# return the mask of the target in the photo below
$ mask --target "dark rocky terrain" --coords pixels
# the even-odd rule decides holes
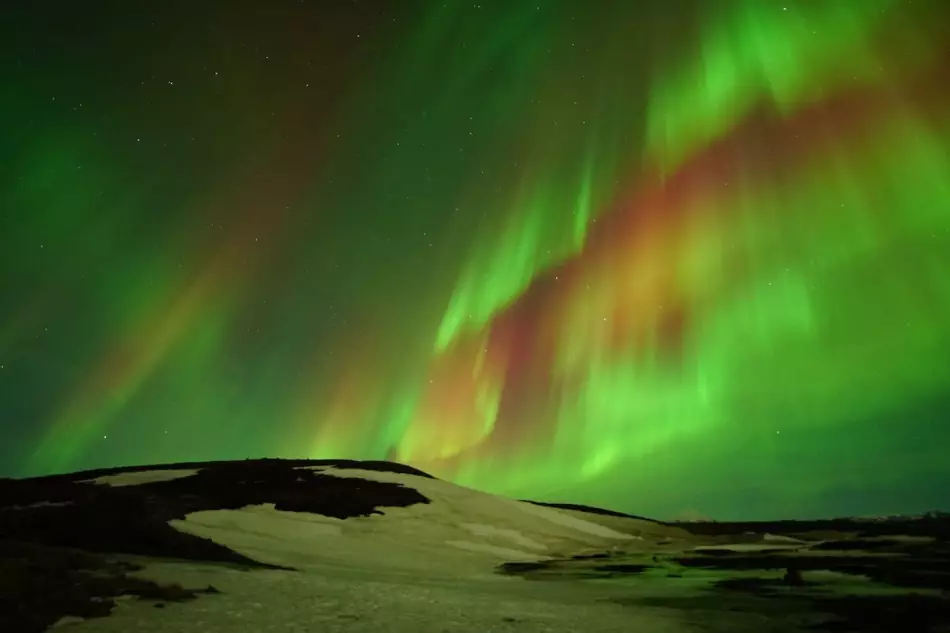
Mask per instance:
[[[935,514],[925,516],[882,520],[845,519],[743,523],[680,523],[675,525],[714,541],[686,552],[646,555],[642,552],[611,552],[588,554],[565,559],[502,564],[498,572],[537,581],[626,579],[637,578],[674,584],[698,577],[709,579],[706,590],[682,595],[670,590],[669,595],[617,601],[628,606],[660,606],[696,612],[697,620],[712,612],[737,611],[763,614],[772,623],[767,630],[857,631],[879,633],[933,633],[950,631],[950,516]]]
[[[76,549],[53,547],[25,542],[0,541],[0,630],[12,633],[26,633],[44,631],[62,618],[95,618],[108,616],[121,596],[127,596],[152,601],[155,607],[163,608],[166,603],[192,600],[202,593],[213,594],[218,592],[212,585],[203,590],[187,590],[176,584],[162,585],[127,574],[142,569],[140,565],[118,558],[84,552]]]

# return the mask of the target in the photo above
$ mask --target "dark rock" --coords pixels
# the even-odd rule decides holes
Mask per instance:
[[[163,586],[141,578],[129,577],[128,573],[140,567],[124,562],[111,560],[100,555],[31,543],[0,541],[0,632],[40,633],[65,616],[89,619],[108,616],[115,605],[115,597],[132,595],[140,598],[183,601],[193,599],[196,594],[177,585]]]
[[[537,562],[507,562],[500,565],[499,568],[500,573],[507,575],[523,574],[523,573],[548,569],[552,567],[552,563],[539,561]]]
[[[815,520],[796,520],[737,522],[685,522],[672,524],[694,534],[711,536],[722,535],[734,535],[743,533],[797,535],[812,532],[858,533],[864,536],[908,535],[915,536],[930,536],[945,541],[950,541],[950,517],[943,513],[935,512],[920,516],[904,517],[897,517],[881,520],[842,518]]]
[[[215,542],[176,530],[167,523],[197,511],[237,509],[252,505],[273,504],[277,510],[314,513],[341,519],[382,514],[382,507],[404,507],[430,501],[416,490],[399,484],[328,475],[304,467],[313,466],[335,466],[427,476],[409,467],[390,463],[323,460],[250,460],[245,461],[118,468],[30,479],[0,481],[0,538],[101,552],[113,552],[233,563],[250,567],[276,567],[259,563]],[[170,469],[198,469],[197,473],[171,480],[115,487],[86,481],[101,476]]]
[[[932,633],[936,631],[945,631],[950,624],[950,601],[942,597],[914,594],[909,595],[875,596],[820,597],[814,601],[815,608],[833,615],[832,619],[821,626],[821,631],[860,631],[870,633]]]
[[[656,524],[663,525],[668,525],[666,523],[643,517],[620,512],[586,505],[567,503],[544,502],[528,500],[520,500],[523,502],[535,505],[560,509],[572,510],[601,515],[635,519],[649,521]]]
[[[796,567],[788,567],[782,580],[788,585],[793,586],[803,586],[805,582],[800,571]]]
[[[599,565],[595,567],[596,570],[604,572],[624,574],[638,574],[654,568],[652,565],[638,564],[611,564],[607,565]]]

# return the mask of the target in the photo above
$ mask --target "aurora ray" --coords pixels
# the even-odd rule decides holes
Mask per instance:
[[[0,145],[0,158],[17,169],[2,178],[4,292],[0,301],[0,399],[7,431],[0,451],[5,473],[24,475],[102,465],[257,456],[396,459],[473,487],[522,497],[565,499],[663,517],[690,510],[723,518],[930,510],[950,481],[945,451],[950,444],[950,152],[950,12],[942,2],[776,2],[580,3],[554,0],[537,3],[500,2],[273,7],[264,11],[220,2],[181,16],[172,8],[86,16],[63,4],[48,21],[23,8],[3,42],[11,132]],[[29,44],[39,36],[55,44],[42,52]]]

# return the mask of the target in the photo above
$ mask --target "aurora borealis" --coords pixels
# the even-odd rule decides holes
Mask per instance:
[[[950,472],[950,11],[944,2],[881,0],[667,2],[602,1],[338,1],[161,3],[148,10],[111,2],[25,8],[2,26],[4,127],[0,233],[0,475],[28,475],[109,465],[267,456],[395,459],[473,487],[520,497],[588,503],[667,519],[688,511],[723,519],[916,512],[947,507]]]

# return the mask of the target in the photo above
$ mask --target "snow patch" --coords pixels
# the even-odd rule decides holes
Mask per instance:
[[[112,487],[119,487],[163,482],[188,477],[198,473],[201,469],[170,469],[164,470],[129,472],[120,473],[113,475],[107,475],[88,480],[81,480],[76,483],[90,483],[100,485],[108,485]]]
[[[280,549],[280,544],[285,543],[292,548],[293,541],[318,542],[323,538],[341,535],[342,520],[315,514],[275,510],[275,504],[262,504],[234,510],[215,510],[201,511],[188,514],[185,520],[174,520],[169,524],[181,531],[217,540],[221,539],[237,549],[246,546],[256,548],[265,543]]]
[[[497,556],[507,561],[533,561],[538,559],[537,553],[533,553],[475,542],[465,541],[447,541],[446,544],[465,550],[474,552],[485,553]]]
[[[501,528],[489,525],[463,523],[461,526],[477,536],[498,537],[504,539],[511,540],[521,545],[530,549],[541,550],[547,550],[546,546],[531,539],[525,536],[516,530]]]
[[[552,508],[512,500],[504,499],[507,503],[516,504],[523,511],[568,528],[604,538],[626,540],[636,540],[634,536],[618,532],[602,525],[571,516]]]
[[[327,468],[323,471],[326,475],[367,479],[401,484],[416,489],[435,503],[456,505],[462,502],[476,511],[488,511],[490,507],[492,515],[501,515],[508,523],[510,514],[521,515],[531,515],[531,517],[518,517],[515,521],[538,519],[588,535],[603,538],[623,540],[631,540],[632,536],[618,532],[596,523],[573,517],[554,508],[513,500],[442,481],[406,474],[350,469]]]
[[[496,496],[440,480],[408,474],[319,466],[311,469],[326,475],[398,484],[417,490],[431,502],[404,507],[379,506],[379,514],[342,520],[306,512],[281,512],[271,504],[234,510],[192,512],[184,520],[169,522],[175,529],[212,540],[258,561],[300,569],[313,568],[388,569],[401,572],[416,571],[453,575],[464,569],[485,571],[507,560],[537,560],[575,551],[604,549],[619,544],[635,542],[634,537],[553,509]]]
[[[789,536],[766,533],[762,537],[762,541],[775,542],[793,543],[802,544],[806,542],[803,540]]]

